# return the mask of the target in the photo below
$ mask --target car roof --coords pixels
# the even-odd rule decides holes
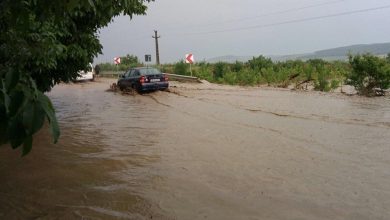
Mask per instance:
[[[163,73],[157,68],[151,67],[134,67],[136,68],[132,68],[128,71],[134,70],[138,70],[141,74],[142,75],[152,75],[159,74]]]

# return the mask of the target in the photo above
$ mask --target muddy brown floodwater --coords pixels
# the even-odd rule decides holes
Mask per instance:
[[[97,82],[56,86],[49,94],[56,108],[62,132],[59,144],[52,144],[46,128],[35,136],[32,154],[20,159],[20,152],[11,150],[9,146],[0,146],[0,219],[270,219],[349,219],[353,220],[390,219],[390,97],[368,98],[311,92],[295,92],[277,89],[232,87],[209,84],[190,84],[172,83],[171,92],[159,92],[140,95],[127,95],[105,91],[113,80],[101,79]]]

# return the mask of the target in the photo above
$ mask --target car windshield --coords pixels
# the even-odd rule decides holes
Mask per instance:
[[[161,73],[158,69],[152,68],[146,68],[142,69],[139,69],[139,70],[142,76],[143,75],[150,75],[161,74]]]

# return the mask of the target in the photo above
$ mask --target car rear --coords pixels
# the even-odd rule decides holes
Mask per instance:
[[[140,77],[140,85],[139,90],[144,91],[160,90],[164,90],[168,88],[169,87],[169,83],[168,78],[165,74],[160,74],[158,75],[145,75]]]
[[[166,90],[169,86],[169,80],[167,75],[162,73],[155,69],[148,71],[146,68],[145,71],[142,71],[142,74],[139,80],[139,85],[140,85],[138,89],[141,91]]]

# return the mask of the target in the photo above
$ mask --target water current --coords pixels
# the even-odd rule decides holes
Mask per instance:
[[[234,87],[209,84],[191,84],[171,83],[170,92],[157,92],[140,95],[106,92],[113,80],[100,79],[95,82],[58,85],[49,94],[56,109],[61,129],[60,143],[53,144],[48,129],[44,129],[35,136],[32,153],[21,159],[19,151],[12,150],[9,146],[0,146],[0,219],[344,219],[390,219],[390,97],[370,98],[312,92],[297,92],[277,89]]]

